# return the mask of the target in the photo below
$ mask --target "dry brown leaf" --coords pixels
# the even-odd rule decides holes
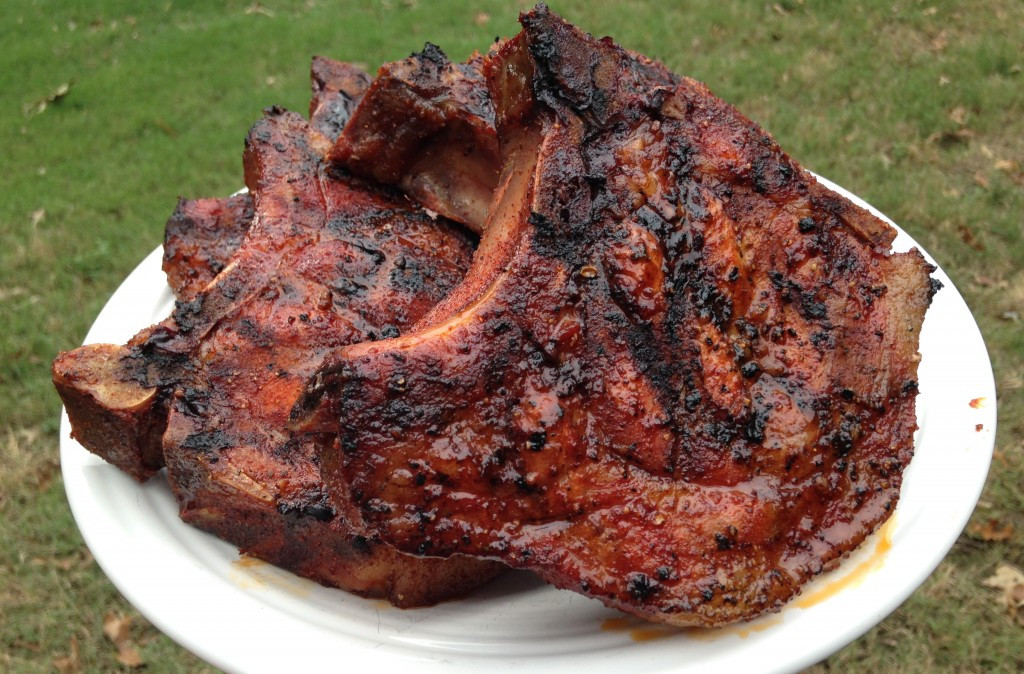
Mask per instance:
[[[961,126],[966,124],[968,111],[962,106],[957,106],[948,112],[948,118],[952,121]]]
[[[478,26],[484,26],[489,22],[491,17],[488,13],[484,12],[478,12],[474,18],[474,23]]]
[[[1005,563],[1000,563],[993,575],[981,582],[983,585],[1001,592],[997,600],[1000,605],[1004,607],[1019,624],[1024,625],[1024,572],[1012,565]]]
[[[925,143],[930,144],[938,143],[943,146],[951,146],[956,144],[965,143],[977,135],[974,131],[965,127],[954,130],[949,130],[941,132],[936,132],[930,135],[925,139]]]
[[[958,230],[964,243],[978,251],[983,251],[985,248],[983,244],[979,241],[977,239],[971,229],[964,225],[959,225]]]
[[[1019,372],[1010,372],[1004,374],[1000,380],[999,387],[1001,391],[1012,391],[1024,388],[1024,375]]]
[[[54,560],[53,565],[60,570],[66,572],[78,566],[81,561],[77,554],[62,559]]]
[[[144,663],[138,651],[134,648],[128,645],[124,645],[119,648],[116,658],[119,663],[130,668],[136,668],[141,667]]]
[[[984,174],[979,171],[974,174],[973,179],[975,183],[981,187],[986,189],[990,187],[990,182]]]
[[[994,168],[1009,173],[1013,173],[1019,171],[1019,166],[1016,161],[1000,159],[994,162]]]
[[[4,288],[0,286],[0,301],[3,301],[7,299],[21,296],[29,294],[28,293],[27,289],[20,287]]]
[[[982,523],[972,523],[968,528],[968,534],[981,540],[993,542],[1000,542],[1009,540],[1013,536],[1014,530],[1012,523],[1008,523],[1004,524],[996,519],[990,519],[986,522]]]
[[[34,653],[38,653],[42,650],[41,645],[37,642],[30,642],[19,640],[15,640],[12,645],[16,648],[27,650]]]
[[[53,664],[60,674],[76,674],[81,671],[81,667],[77,637],[73,635],[70,640],[70,653],[66,656],[53,659]]]
[[[31,225],[34,227],[38,226],[46,217],[46,210],[41,208],[36,210],[31,213]]]
[[[51,460],[44,462],[36,468],[34,477],[37,491],[41,493],[47,490],[51,484],[55,475],[59,468],[59,464]]]
[[[31,117],[42,113],[52,104],[60,102],[70,91],[71,83],[67,82],[60,85],[49,95],[23,107],[23,111],[26,116]]]
[[[102,630],[105,636],[112,644],[119,647],[130,639],[131,616],[119,616],[112,612],[108,612],[104,617]]]
[[[119,616],[111,611],[105,615],[103,622],[103,632],[105,636],[118,650],[116,658],[120,664],[130,668],[141,667],[144,663],[138,651],[131,642],[131,626],[132,620],[131,616]]]

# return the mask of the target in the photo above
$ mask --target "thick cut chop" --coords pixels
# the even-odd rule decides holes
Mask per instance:
[[[397,339],[347,346],[309,384],[292,415],[296,425],[339,434],[321,464],[331,494],[358,507],[368,527],[404,551],[433,555],[471,554],[533,570],[558,587],[572,589],[651,620],[680,625],[720,625],[778,608],[806,582],[858,545],[891,511],[913,450],[918,334],[934,288],[921,253],[890,254],[893,228],[820,185],[777,147],[767,134],[700,84],[574,29],[541,6],[520,18],[525,29],[485,63],[497,118],[504,167],[473,266],[461,286],[409,333]]]
[[[461,594],[494,576],[502,566],[479,559],[421,559],[406,555],[353,527],[328,496],[321,482],[318,459],[323,436],[287,431],[288,412],[303,383],[319,368],[324,354],[353,341],[399,335],[459,282],[471,256],[472,244],[453,224],[433,219],[401,197],[331,173],[321,160],[330,142],[298,115],[273,108],[250,132],[245,157],[246,181],[254,200],[255,217],[243,243],[223,271],[191,301],[179,301],[171,318],[139,334],[126,346],[90,345],[60,356],[54,364],[54,381],[67,403],[75,434],[88,448],[143,479],[163,462],[183,519],[239,546],[243,551],[318,581],[369,596],[385,596],[398,606],[425,605]],[[115,435],[111,428],[132,431],[112,447],[98,442]]]
[[[240,245],[252,221],[253,209],[252,197],[246,193],[226,198],[180,199],[165,229],[163,265],[170,286],[177,299],[192,299],[226,266]],[[359,67],[316,55],[312,60],[311,73],[312,95],[310,105],[310,119],[313,126],[332,143],[336,140],[350,117],[353,109],[365,93],[370,83],[370,77]]]
[[[156,388],[145,386],[126,374],[121,361],[126,352],[124,347],[113,345],[92,345],[59,355],[54,364],[54,382],[67,408],[73,435],[81,444],[139,480],[146,480],[164,465],[160,442],[166,423],[166,395]],[[166,227],[163,264],[172,291],[179,300],[192,300],[229,262],[244,239],[253,219],[253,197],[247,194],[223,199],[180,200]],[[312,96],[310,104],[312,123],[322,134],[310,136],[319,146],[330,146],[348,119],[352,109],[368,88],[369,77],[355,66],[321,57],[314,57],[311,69]],[[140,344],[149,334],[147,329],[133,341]]]
[[[336,141],[349,121],[355,108],[367,91],[371,84],[371,78],[363,69],[353,64],[340,62],[321,56],[314,56],[311,67],[311,79],[312,93],[309,112],[310,120],[313,127],[332,142]]]
[[[416,560],[354,532],[327,496],[320,479],[318,457],[323,436],[287,433],[288,411],[306,379],[315,372],[326,352],[353,341],[397,335],[431,307],[460,279],[472,247],[450,224],[432,221],[426,214],[356,183],[331,177],[305,162],[297,136],[305,122],[288,114],[273,116],[253,129],[247,154],[248,182],[256,197],[258,220],[222,281],[252,299],[209,323],[201,307],[181,313],[176,326],[204,332],[194,353],[205,363],[174,396],[163,443],[169,478],[186,520],[232,541],[250,553],[314,579],[364,593],[384,592],[398,605],[426,604],[467,589],[494,574],[496,567],[473,560]],[[179,346],[198,338],[180,333],[151,339],[149,344],[173,357]],[[263,235],[263,228],[288,232],[286,241]],[[277,173],[279,166],[288,166],[290,181]],[[281,541],[267,534],[280,531]],[[344,583],[332,577],[341,571]]]
[[[498,176],[498,152],[493,109],[481,69],[483,58],[476,53],[467,63],[453,65],[438,47],[428,43],[422,52],[413,54],[407,59],[383,66],[331,151],[330,158],[357,174],[387,184],[397,185],[426,208],[463,224],[479,234]]]
[[[241,244],[252,222],[253,216],[253,200],[249,194],[243,193],[226,198],[179,199],[173,214],[166,224],[163,251],[163,268],[172,291],[177,299],[193,299],[228,263]]]

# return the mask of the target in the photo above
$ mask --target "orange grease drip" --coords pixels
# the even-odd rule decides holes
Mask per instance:
[[[236,566],[242,568],[252,568],[269,565],[268,563],[258,558],[252,556],[241,554],[238,559],[231,562]]]
[[[868,559],[862,562],[845,576],[829,583],[823,587],[795,602],[796,606],[803,609],[809,608],[837,594],[848,587],[858,585],[863,581],[866,576],[878,568],[884,560],[885,555],[891,547],[892,529],[895,519],[891,517],[881,528],[875,550]]]
[[[232,561],[233,570],[229,577],[237,586],[247,590],[261,590],[272,589],[279,590],[297,597],[307,597],[315,585],[312,581],[298,577],[283,571],[263,560],[253,556],[241,554],[238,559]]]
[[[980,397],[971,400],[969,404],[971,408],[978,409],[985,406],[988,400],[984,397]]]
[[[630,631],[631,639],[636,642],[644,642],[668,637],[680,634],[680,630],[674,630],[667,628],[662,628],[653,627],[649,628],[635,628]]]
[[[756,624],[746,624],[734,625],[721,628],[687,627],[679,627],[649,623],[638,618],[628,617],[609,618],[601,622],[602,631],[628,631],[633,642],[645,642],[675,636],[683,636],[701,641],[712,641],[734,635],[746,639],[750,634],[764,631],[782,622],[782,616],[776,616],[769,619],[762,619]]]
[[[628,631],[632,640],[636,642],[645,642],[683,634],[684,629],[676,627],[649,623],[638,618],[626,617],[617,617],[603,620],[600,627],[604,631]]]
[[[604,619],[601,624],[601,631],[622,631],[630,629],[632,622],[630,618],[622,617]]]

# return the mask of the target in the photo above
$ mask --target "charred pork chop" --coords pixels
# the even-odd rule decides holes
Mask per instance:
[[[459,222],[479,234],[498,176],[499,161],[493,109],[481,68],[484,59],[477,53],[466,63],[453,64],[437,46],[428,43],[422,52],[413,54],[406,60],[383,65],[331,151],[329,158],[357,174],[385,184],[397,185],[426,208]]]
[[[403,551],[429,555],[473,554],[535,571],[548,581],[648,619],[679,625],[720,625],[779,608],[810,578],[832,566],[889,516],[913,450],[918,334],[935,286],[920,252],[890,253],[893,228],[820,185],[757,126],[698,83],[573,28],[541,6],[521,17],[523,31],[485,62],[504,165],[473,265],[462,285],[401,338],[346,346],[310,383],[292,414],[296,426],[338,434],[323,456],[322,470],[331,495],[356,507],[369,528]]]
[[[180,199],[165,229],[163,267],[173,292],[178,299],[191,299],[225,267],[240,245],[252,221],[253,213],[252,197],[245,193],[222,199],[211,198],[194,200]],[[370,77],[356,66],[315,55],[311,68],[312,95],[310,105],[310,119],[313,126],[331,142],[336,141],[355,107],[370,85]]]
[[[299,116],[274,108],[250,132],[245,156],[246,178],[256,212],[245,239],[223,271],[189,301],[179,301],[171,318],[139,334],[127,346],[89,345],[61,355],[54,364],[54,380],[67,406],[75,434],[87,447],[142,480],[164,463],[183,519],[239,546],[242,550],[317,581],[371,596],[385,596],[398,606],[423,605],[456,596],[494,576],[502,567],[494,562],[472,559],[420,559],[408,556],[353,528],[324,491],[318,463],[323,436],[287,431],[288,412],[303,383],[319,367],[324,354],[352,341],[398,335],[459,282],[472,254],[472,242],[449,223],[431,218],[399,196],[329,172],[321,160],[331,142]]]
[[[176,298],[191,300],[226,266],[241,244],[252,222],[254,209],[252,197],[246,192],[227,198],[180,199],[174,212],[166,224],[163,251],[163,269],[167,276],[168,284]]]

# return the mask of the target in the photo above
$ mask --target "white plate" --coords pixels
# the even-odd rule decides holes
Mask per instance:
[[[984,343],[966,304],[941,269],[934,274],[945,286],[929,310],[921,337],[918,452],[906,473],[901,498],[893,519],[835,571],[816,580],[782,612],[741,626],[714,630],[672,630],[640,624],[577,594],[554,589],[521,572],[511,572],[467,598],[426,609],[402,610],[320,586],[268,565],[240,559],[234,547],[182,523],[165,479],[158,477],[141,486],[70,439],[66,414],[61,425],[61,461],[66,490],[77,524],[97,561],[122,594],[162,631],[198,656],[223,669],[247,673],[293,671],[373,671],[462,672],[499,671],[674,672],[707,671],[788,672],[819,661],[861,635],[902,603],[938,565],[965,525],[985,482],[994,440],[996,411],[993,377]],[[162,250],[156,249],[131,273],[102,310],[85,341],[123,343],[137,330],[166,317],[173,301],[160,267]],[[915,244],[902,230],[895,249],[904,250]],[[860,204],[865,203],[824,179],[822,183]]]

